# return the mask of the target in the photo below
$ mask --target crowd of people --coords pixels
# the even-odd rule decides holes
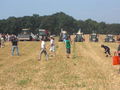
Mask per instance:
[[[14,56],[14,52],[16,51],[16,55],[20,56],[18,55],[20,55],[18,45],[18,41],[19,41],[17,37],[18,36],[11,34],[13,35],[5,34],[0,34],[0,46],[1,48],[5,47],[5,44],[3,43],[7,42],[11,42],[12,45],[11,50],[11,55]],[[49,54],[48,56],[48,51],[46,49],[46,41],[44,36],[41,40],[41,50],[40,51],[38,60],[40,61],[41,59],[42,54],[45,54],[46,58],[47,61],[49,57],[49,56],[55,56],[56,55],[55,50],[55,39],[52,35],[50,38],[50,48],[49,52],[50,50],[50,55]],[[69,58],[69,54],[71,53],[70,47],[71,49],[70,42],[70,38],[66,38],[66,41],[64,38],[64,41],[66,44],[65,43],[66,47],[67,58]]]
[[[38,60],[40,61],[41,59],[42,54],[44,53],[46,57],[46,59],[47,61],[49,56],[47,50],[46,49],[46,45],[45,38],[42,38],[41,43],[41,50],[40,51]],[[49,53],[53,56],[55,56],[56,55],[55,50],[55,41],[54,37],[50,37],[50,52],[52,53]],[[67,58],[71,58],[69,56],[71,52],[70,48],[71,48],[70,42],[70,38],[66,38],[66,40],[64,40],[66,48],[66,54]]]
[[[10,38],[14,35],[6,34],[0,34],[0,48],[2,48],[6,45],[4,44],[6,41],[10,41]]]
[[[8,41],[9,43],[9,40],[12,44],[11,53],[12,56],[14,56],[14,52],[16,51],[16,55],[18,55],[19,57],[20,53],[19,55],[18,42],[19,41],[17,37],[18,36],[11,34],[13,35],[5,34],[0,34],[0,46],[1,48],[5,47],[5,44],[4,43]],[[44,36],[41,40],[41,48],[38,59],[40,62],[42,54],[45,54],[46,60],[48,60],[50,55],[52,56],[56,56],[55,50],[56,52],[55,45],[56,47],[55,43],[55,39],[52,35],[50,38],[50,51],[49,55],[48,52],[46,48],[46,41]],[[71,40],[70,35],[69,37],[63,38],[63,42],[65,43],[66,51],[66,57],[69,58],[70,58],[71,50]],[[106,55],[106,57],[111,56],[109,57],[113,56],[111,54],[110,47],[105,45],[101,45],[101,48],[104,48],[104,52]],[[118,44],[118,48],[117,51],[119,57],[120,55],[120,41],[118,41],[119,45]]]

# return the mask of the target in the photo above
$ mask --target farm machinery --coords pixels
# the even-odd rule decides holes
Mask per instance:
[[[18,39],[21,41],[32,41],[32,37],[31,34],[30,29],[22,29],[21,33],[19,34],[18,35]]]
[[[90,41],[93,42],[98,42],[98,35],[96,33],[92,33],[89,38]]]
[[[30,30],[31,29],[22,29],[21,33],[19,34],[18,35],[18,39],[21,41],[38,41],[42,39],[43,38],[46,40],[44,41],[49,41],[49,32],[47,30],[43,29],[39,29],[38,33],[37,34],[33,34]]]
[[[44,41],[49,41],[50,39],[49,40],[50,34],[47,30],[43,29],[39,29],[39,31],[37,35],[39,41],[40,40],[43,38],[46,40]]]
[[[105,42],[115,42],[114,36],[112,34],[108,34],[107,36],[106,34]]]
[[[81,31],[80,29],[77,34],[76,32],[76,35],[74,39],[75,42],[84,42],[85,41],[84,36],[84,35]]]

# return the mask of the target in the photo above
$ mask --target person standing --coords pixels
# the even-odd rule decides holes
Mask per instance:
[[[55,42],[53,37],[51,37],[50,40],[50,51],[52,54],[53,52],[55,56]]]
[[[67,58],[70,58],[71,50],[71,46],[69,38],[67,37],[65,41],[66,51],[67,56],[66,54]]]
[[[12,52],[11,50],[12,56],[14,56],[14,52],[16,49],[16,54],[19,56],[18,44],[18,40],[15,36],[14,39],[13,37],[11,41],[12,45]]]
[[[3,36],[1,38],[1,48],[3,48],[5,46],[4,41],[5,43]]]
[[[41,50],[40,51],[38,60],[40,61],[41,59],[42,54],[44,53],[46,57],[46,60],[48,60],[48,54],[46,50],[46,46],[45,39],[44,38],[40,39],[42,40],[41,45]]]

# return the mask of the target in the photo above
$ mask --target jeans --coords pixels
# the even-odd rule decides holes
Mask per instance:
[[[16,48],[16,53],[19,57],[19,53],[18,46],[12,46],[12,56],[14,56],[14,52]]]

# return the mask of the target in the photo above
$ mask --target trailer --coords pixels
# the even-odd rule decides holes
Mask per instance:
[[[18,35],[18,39],[21,41],[31,41],[32,39],[32,38],[31,34],[30,29],[22,29],[21,33],[19,34]]]
[[[21,33],[19,34],[18,35],[18,39],[21,41],[36,41],[37,40],[37,36],[33,34],[30,30],[31,29],[22,29]]]

